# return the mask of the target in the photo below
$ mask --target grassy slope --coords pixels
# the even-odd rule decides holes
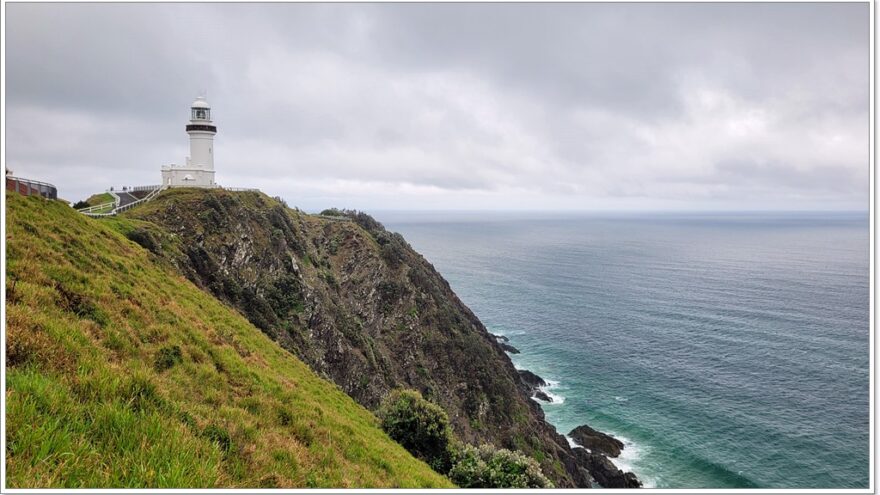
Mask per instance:
[[[114,201],[113,196],[106,192],[92,195],[84,202],[93,207],[96,206],[109,203]],[[113,205],[98,210],[94,210],[93,213],[109,213],[113,209]]]
[[[61,203],[7,195],[7,411],[7,486],[12,487],[124,487],[311,486],[328,487],[449,486],[449,482],[415,459],[378,429],[376,418],[333,385],[321,379],[240,316],[155,260],[150,254],[98,220],[85,218]],[[174,365],[161,371],[158,362]],[[180,348],[180,360],[175,359],[175,345]]]
[[[105,193],[101,193],[95,194],[91,196],[85,200],[90,206],[94,206],[114,201],[113,198],[109,193]]]

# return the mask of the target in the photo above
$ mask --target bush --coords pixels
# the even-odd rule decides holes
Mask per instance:
[[[394,390],[384,400],[377,413],[384,431],[415,456],[425,461],[438,472],[447,472],[451,465],[451,446],[453,438],[447,415],[443,409],[423,398],[419,392],[412,390]]]
[[[496,449],[490,445],[483,445],[478,448],[468,445],[457,452],[448,476],[451,481],[462,488],[553,488],[552,483],[545,477],[536,461],[520,453],[504,449]]]
[[[231,436],[227,430],[214,424],[212,424],[207,426],[203,432],[203,436],[204,436],[216,444],[224,455],[228,454],[232,449],[232,440]]]
[[[126,234],[128,239],[138,244],[142,247],[157,255],[161,255],[161,244],[150,231],[143,228],[137,228]]]
[[[154,369],[160,372],[168,369],[172,367],[176,364],[182,361],[182,355],[180,347],[176,345],[168,347],[164,347],[159,350],[154,362]]]

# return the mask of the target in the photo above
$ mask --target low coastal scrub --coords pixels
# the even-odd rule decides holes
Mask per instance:
[[[497,449],[493,446],[488,444],[477,447],[467,445],[457,451],[456,458],[448,476],[454,483],[462,488],[549,488],[553,487],[552,483],[545,477],[536,461],[520,453],[505,449]]]
[[[124,234],[147,224],[122,219],[98,220],[87,218],[62,203],[7,194],[6,405],[6,488],[391,487],[452,487],[449,481],[387,437],[375,416],[279,346],[238,313],[192,284]]]
[[[448,477],[457,485],[463,488],[548,488],[553,487],[552,483],[545,477],[536,461],[520,453],[486,444],[479,447],[462,444],[456,440],[449,425],[448,416],[440,407],[424,399],[419,392],[411,390],[395,390],[385,399],[377,412],[384,430],[411,453],[426,462],[439,472],[448,473]]]

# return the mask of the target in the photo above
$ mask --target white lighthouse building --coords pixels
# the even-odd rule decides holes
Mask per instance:
[[[190,137],[190,156],[186,158],[186,164],[181,166],[173,164],[162,167],[162,185],[170,187],[198,187],[209,188],[216,187],[214,165],[213,140],[216,133],[216,128],[211,119],[211,108],[204,97],[199,97],[191,104],[191,118],[185,129]]]

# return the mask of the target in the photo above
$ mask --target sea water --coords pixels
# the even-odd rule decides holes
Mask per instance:
[[[615,463],[634,472],[650,487],[696,487],[851,488],[869,486],[869,229],[867,213],[638,214],[382,213],[376,215],[389,229],[399,232],[436,267],[491,332],[506,335],[521,354],[510,355],[516,367],[529,369],[551,382],[552,404],[543,405],[548,419],[563,434],[584,423],[622,439],[627,446]]]

